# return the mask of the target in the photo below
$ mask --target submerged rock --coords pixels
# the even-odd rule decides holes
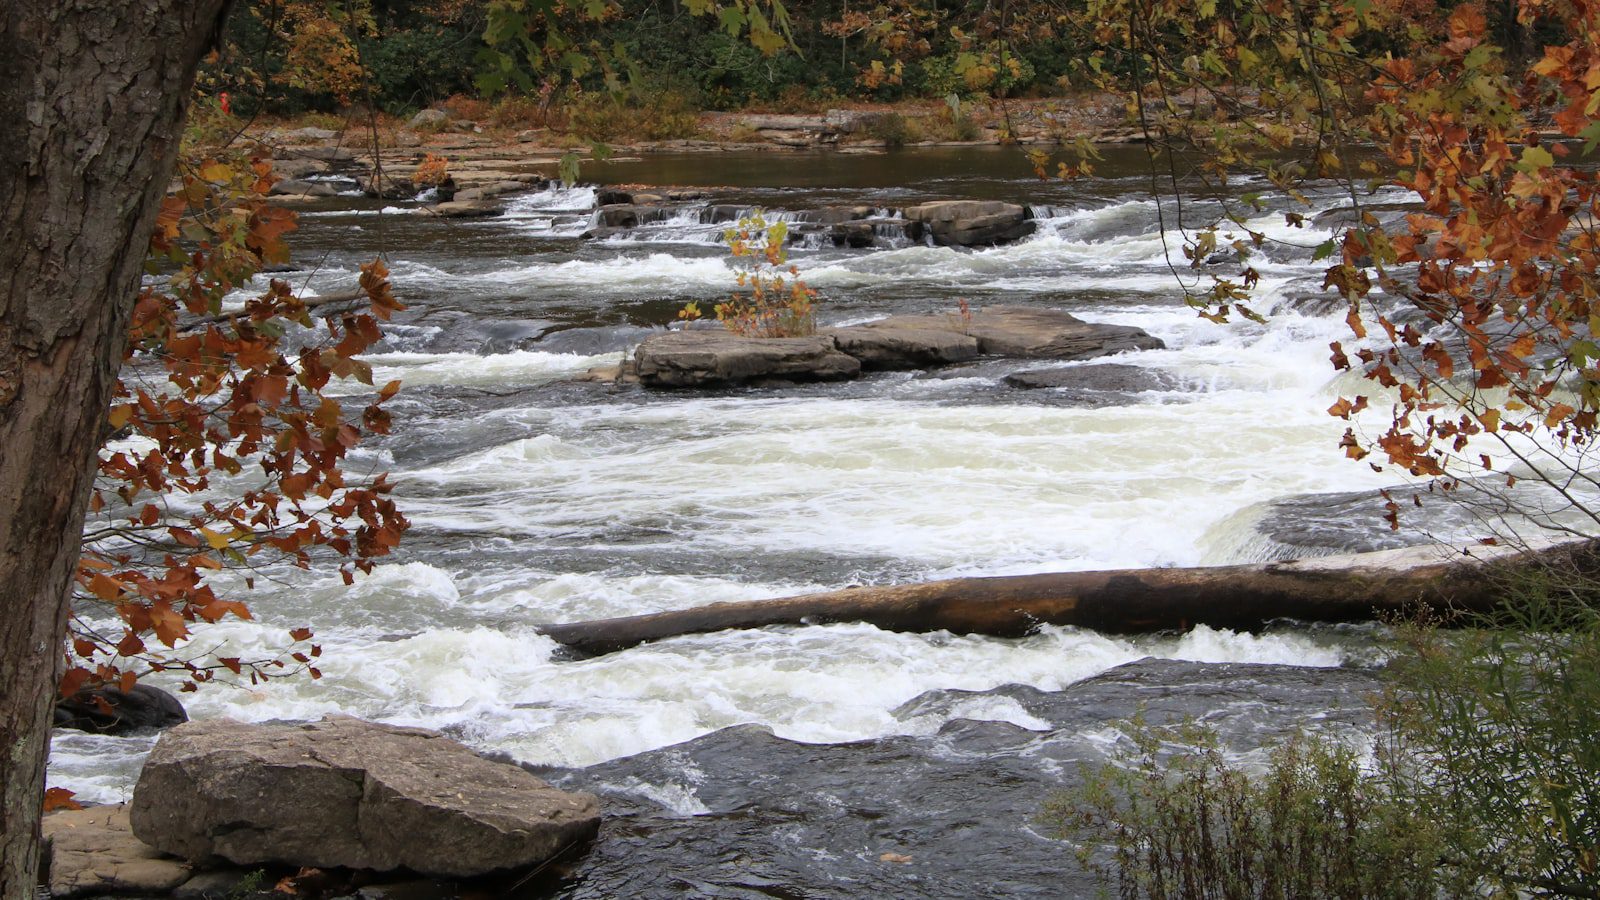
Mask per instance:
[[[1015,684],[990,691],[936,691],[916,697],[892,713],[908,734],[838,745],[787,741],[756,725],[732,727],[674,746],[581,769],[534,768],[558,786],[601,792],[612,811],[593,850],[577,863],[557,896],[571,900],[625,897],[647,900],[684,897],[937,900],[949,898],[1094,897],[1101,886],[1077,862],[1072,844],[1052,838],[1052,826],[1038,817],[1054,793],[1082,784],[1082,765],[1099,763],[1116,744],[1114,724],[1141,712],[1152,725],[1198,717],[1217,730],[1226,749],[1243,752],[1284,739],[1306,726],[1355,732],[1371,719],[1364,698],[1378,683],[1370,673],[1346,669],[1143,660],[1051,693]]]
[[[170,693],[147,684],[136,684],[126,693],[115,687],[107,687],[81,692],[57,703],[54,712],[54,726],[96,733],[121,734],[136,730],[169,728],[187,721],[188,717],[181,703]]]
[[[275,862],[322,868],[343,867],[387,871],[403,868],[419,873],[463,877],[537,865],[593,835],[599,823],[599,805],[592,795],[561,792],[517,767],[482,758],[462,744],[425,729],[395,727],[343,717],[330,717],[314,724],[250,725],[228,720],[192,723],[167,731],[150,755],[136,787],[130,813],[134,834],[157,849],[193,860],[221,857],[241,865]]]
[[[778,379],[794,381],[832,381],[856,378],[862,369],[861,361],[839,350],[830,334],[785,338],[746,338],[718,329],[696,329],[655,335],[641,343],[635,354],[636,374],[643,385],[659,387],[702,387]]]
[[[1057,388],[1086,392],[1117,394],[1135,394],[1147,391],[1168,390],[1176,386],[1176,379],[1161,371],[1138,366],[1110,363],[1059,368],[1026,370],[1008,374],[1004,379],[1010,386],[1028,389]]]

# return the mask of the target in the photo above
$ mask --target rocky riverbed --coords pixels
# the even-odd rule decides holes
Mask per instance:
[[[905,736],[842,744],[815,744],[786,740],[754,724],[730,728],[681,744],[585,768],[527,767],[554,786],[600,797],[605,817],[593,841],[561,846],[560,858],[530,870],[514,847],[500,848],[510,872],[477,882],[326,868],[337,857],[359,864],[373,852],[422,854],[411,865],[421,869],[459,834],[462,813],[489,822],[502,813],[465,798],[435,839],[425,818],[410,813],[410,827],[388,834],[376,820],[342,824],[341,789],[320,797],[301,788],[257,795],[228,790],[202,807],[183,799],[189,789],[170,780],[217,769],[204,762],[208,737],[192,730],[156,763],[140,834],[175,850],[208,833],[206,847],[176,857],[155,851],[126,832],[126,812],[115,808],[56,814],[49,821],[52,891],[57,898],[111,892],[192,899],[248,896],[283,879],[298,880],[313,894],[428,900],[469,896],[484,890],[531,898],[856,898],[868,893],[897,898],[1091,896],[1097,885],[1074,857],[1074,841],[1043,813],[1046,802],[1081,783],[1082,767],[1100,764],[1128,745],[1118,726],[1138,713],[1153,725],[1195,719],[1217,732],[1230,752],[1247,760],[1260,745],[1313,727],[1359,742],[1370,720],[1364,697],[1378,686],[1374,674],[1362,670],[1144,660],[1119,667],[1057,692],[1010,684],[987,692],[933,690],[892,711],[909,726]],[[494,775],[493,805],[519,805],[510,769],[493,762],[473,765],[506,769],[506,777],[449,765],[434,772],[441,782],[480,792],[484,776]],[[258,749],[285,759],[258,774],[286,787],[318,773],[296,759],[292,745]],[[392,737],[366,728],[367,759],[330,757],[324,780],[377,763]],[[238,807],[225,814],[237,821],[277,822],[272,831],[207,830],[223,803]],[[482,841],[450,858],[449,865],[493,865],[497,844]],[[248,735],[216,734],[210,751],[231,754]],[[213,856],[243,851],[249,862],[218,865]],[[187,803],[191,812],[167,824],[161,816]],[[224,762],[248,777],[251,760]],[[399,784],[380,764],[373,776]],[[382,845],[351,843],[362,832]]]

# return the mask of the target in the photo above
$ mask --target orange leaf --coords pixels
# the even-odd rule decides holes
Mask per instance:
[[[43,811],[47,813],[59,810],[78,810],[83,808],[81,804],[74,800],[75,792],[61,788],[49,788],[45,793],[43,805]]]

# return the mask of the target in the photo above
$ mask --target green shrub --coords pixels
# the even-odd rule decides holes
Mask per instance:
[[[565,109],[567,131],[586,140],[606,142],[627,139],[662,140],[694,137],[699,131],[697,111],[683,94],[672,91],[631,90],[619,95],[603,92],[587,92],[573,99]]]
[[[1411,813],[1376,781],[1363,775],[1354,752],[1333,742],[1301,737],[1274,750],[1266,773],[1253,777],[1226,760],[1214,734],[1194,726],[1155,728],[1136,723],[1127,729],[1136,749],[1131,758],[1090,771],[1082,791],[1052,802],[1043,815],[1060,836],[1079,842],[1079,861],[1116,886],[1121,897],[1193,900],[1261,898],[1351,898],[1355,900],[1433,900],[1442,888],[1435,864],[1441,845],[1435,823]]]
[[[1469,628],[1446,630],[1433,623],[1405,624],[1376,710],[1381,724],[1374,772],[1362,773],[1347,750],[1303,740],[1275,749],[1270,773],[1253,779],[1225,763],[1212,737],[1202,732],[1133,727],[1136,750],[1131,759],[1090,772],[1087,788],[1053,801],[1045,814],[1063,833],[1083,841],[1081,855],[1096,872],[1117,883],[1124,898],[1539,896],[1600,897],[1600,586],[1591,575],[1597,563],[1594,550],[1569,557],[1582,565],[1526,569],[1504,588],[1506,601],[1495,614],[1466,621]]]
[[[863,132],[871,138],[883,141],[888,148],[897,148],[922,139],[921,131],[915,124],[899,113],[877,113],[864,117]]]
[[[1457,632],[1413,624],[1401,630],[1405,646],[1391,665],[1392,683],[1379,708],[1390,733],[1391,759],[1384,772],[1399,794],[1447,825],[1453,865],[1510,895],[1532,889],[1555,896],[1600,896],[1600,585],[1587,575],[1546,567],[1507,586],[1508,601],[1496,615]]]

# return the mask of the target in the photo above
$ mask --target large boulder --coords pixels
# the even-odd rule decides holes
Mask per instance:
[[[406,124],[407,129],[416,132],[431,132],[441,130],[449,124],[449,115],[446,111],[435,109],[423,109],[414,115]]]
[[[1033,232],[1035,226],[1023,206],[998,201],[957,200],[931,202],[903,209],[904,218],[917,224],[929,234],[937,244],[948,246],[986,246],[1014,241]]]
[[[113,686],[78,692],[72,697],[58,701],[54,711],[54,726],[98,733],[121,734],[137,730],[166,728],[188,721],[187,714],[178,699],[168,692],[146,684],[135,684],[127,693]]]
[[[772,379],[795,381],[833,381],[857,378],[862,368],[860,360],[839,350],[832,336],[825,334],[787,338],[742,337],[720,329],[696,329],[655,335],[642,342],[634,354],[639,382],[654,387],[694,387],[733,384]]]
[[[952,327],[939,328],[919,323],[906,323],[895,317],[872,323],[829,330],[840,350],[860,360],[864,369],[879,370],[930,368],[964,361],[977,357],[980,352],[979,340]]]
[[[134,836],[129,824],[129,813],[124,805],[51,812],[42,819],[41,832],[48,861],[48,884],[51,897],[59,898],[90,894],[102,895],[115,893],[158,894],[172,890],[190,878],[191,868],[186,862],[168,857]]]
[[[148,758],[135,790],[130,812],[134,835],[157,849],[193,860],[221,857],[242,866],[273,862],[322,868],[343,867],[386,871],[404,868],[422,874],[465,877],[540,864],[596,833],[600,809],[593,795],[561,792],[514,765],[485,759],[459,743],[430,730],[390,726],[344,717],[329,717],[317,723],[252,725],[226,720],[191,723],[166,731]]]

